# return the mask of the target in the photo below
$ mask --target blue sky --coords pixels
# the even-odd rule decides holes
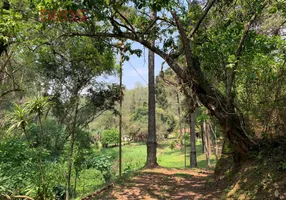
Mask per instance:
[[[126,87],[128,89],[133,89],[138,82],[142,85],[146,86],[147,85],[144,81],[145,80],[148,84],[148,50],[146,47],[144,51],[144,49],[142,45],[138,43],[134,43],[132,46],[133,49],[141,49],[142,53],[141,57],[139,57],[135,55],[130,56],[130,60],[123,63],[123,83]],[[155,58],[155,76],[158,75],[161,69],[161,65],[163,61],[163,59],[156,55]],[[118,77],[108,77],[107,81],[110,82],[114,82],[118,83],[119,82]],[[131,65],[140,73],[140,75],[134,70]],[[144,79],[144,80],[139,76],[141,75]],[[118,61],[119,63],[119,58]]]

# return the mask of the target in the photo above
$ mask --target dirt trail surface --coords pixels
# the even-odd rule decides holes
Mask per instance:
[[[143,170],[137,175],[119,184],[116,184],[112,187],[106,190],[101,192],[95,196],[88,199],[118,199],[122,200],[139,199],[193,199],[197,200],[204,199],[220,199],[221,191],[217,189],[210,184],[206,184],[207,180],[211,178],[213,171],[207,170],[183,170],[173,169],[157,168],[153,169]]]

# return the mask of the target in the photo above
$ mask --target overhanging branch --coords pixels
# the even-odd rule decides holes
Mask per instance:
[[[203,13],[198,21],[195,26],[188,35],[188,38],[192,38],[196,32],[199,28],[202,22],[205,18],[207,15],[209,11],[212,7],[214,4],[216,0],[211,0],[210,2],[204,11],[204,13]]]
[[[123,32],[119,33],[99,32],[97,33],[91,33],[93,34],[87,33],[67,33],[60,36],[61,37],[65,37],[83,36],[97,38],[108,38],[125,39],[129,39],[137,42],[141,44],[151,50],[158,55],[167,62],[170,67],[176,72],[179,77],[183,78],[185,75],[183,70],[174,60],[174,59],[164,52],[155,46],[152,46],[150,42],[144,39],[138,37],[131,33]]]

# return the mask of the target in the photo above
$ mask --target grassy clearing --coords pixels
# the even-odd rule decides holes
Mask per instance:
[[[159,165],[163,167],[170,168],[185,168],[185,153],[184,155],[185,149],[183,148],[175,149],[171,150],[169,146],[173,139],[169,139],[160,143],[160,144],[157,150],[158,160]],[[123,171],[127,172],[136,170],[143,167],[145,163],[146,159],[146,145],[143,143],[131,143],[130,145],[126,145],[122,147],[123,156],[122,154],[123,164]],[[113,169],[114,171],[118,170],[118,160],[119,154],[118,156],[119,147],[113,148],[101,149],[101,154],[111,156],[114,160]],[[196,149],[197,151],[197,156],[198,168],[207,168],[206,162],[206,158],[204,153],[202,153],[202,145],[201,140],[198,140]],[[191,148],[187,147],[186,152],[187,152],[186,157],[186,167],[188,168],[190,166],[190,162],[189,155],[190,149]],[[211,157],[211,164],[215,166],[215,158],[213,154]]]
[[[132,144],[122,146],[122,150],[123,154],[122,156],[123,162],[123,173],[126,178],[133,174],[137,170],[143,167],[146,161],[146,156],[147,152],[146,148],[146,144],[142,143],[130,143]],[[180,149],[180,148],[171,149],[170,145],[174,139],[168,139],[159,143],[157,150],[158,160],[159,165],[166,168],[185,168],[185,159],[184,148]],[[97,189],[102,187],[102,181],[96,182],[93,178],[91,181],[90,177],[97,177],[98,171],[94,169],[86,170],[86,173],[82,174],[79,180],[78,190],[82,194],[88,194],[93,191]],[[118,146],[113,148],[102,148],[98,151],[98,155],[104,155],[112,157],[112,179],[114,180],[121,181],[118,179],[119,157],[119,150]],[[197,156],[198,168],[206,168],[205,154],[202,153],[202,145],[200,139],[197,142]],[[191,148],[187,147],[186,152],[186,159],[187,169],[190,165],[189,156],[190,149]],[[190,175],[178,174],[177,173],[176,177],[188,176]],[[214,166],[215,160],[213,155],[211,161]],[[95,172],[91,171],[94,170]]]
[[[158,161],[159,165],[164,167],[171,168],[184,168],[185,166],[185,148],[173,149],[173,150],[169,148],[169,145],[164,145],[164,148],[158,150]],[[206,157],[204,153],[202,151],[202,144],[201,140],[197,140],[196,145],[197,156],[198,168],[207,168]],[[190,148],[191,147],[187,146],[186,151],[186,168],[190,167],[190,156],[189,151],[190,153]],[[213,154],[211,157],[211,164],[215,166],[215,157]],[[168,140],[164,143],[169,144],[171,140]]]

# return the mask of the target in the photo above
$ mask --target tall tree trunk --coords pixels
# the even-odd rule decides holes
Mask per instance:
[[[195,125],[195,112],[193,111],[194,112],[189,113],[189,118],[190,122],[189,120],[190,126],[190,167],[193,168],[197,167],[196,149],[196,142]]]
[[[150,49],[148,52],[148,71],[149,69],[148,76],[148,94],[149,92],[148,99],[148,127],[147,148],[147,156],[146,167],[151,168],[158,166],[156,154],[157,148],[156,133],[156,129],[155,100],[155,77],[154,73],[155,63],[155,57],[154,53]],[[156,18],[156,12],[151,12],[150,16],[151,20],[155,20]],[[155,41],[153,40],[151,45],[155,47]]]
[[[121,49],[120,52],[120,106],[119,111],[120,109],[119,122],[119,177],[123,176],[122,175],[122,103],[123,99],[122,82],[122,72],[123,56],[123,49]],[[121,48],[124,48],[124,46],[122,43]]]

